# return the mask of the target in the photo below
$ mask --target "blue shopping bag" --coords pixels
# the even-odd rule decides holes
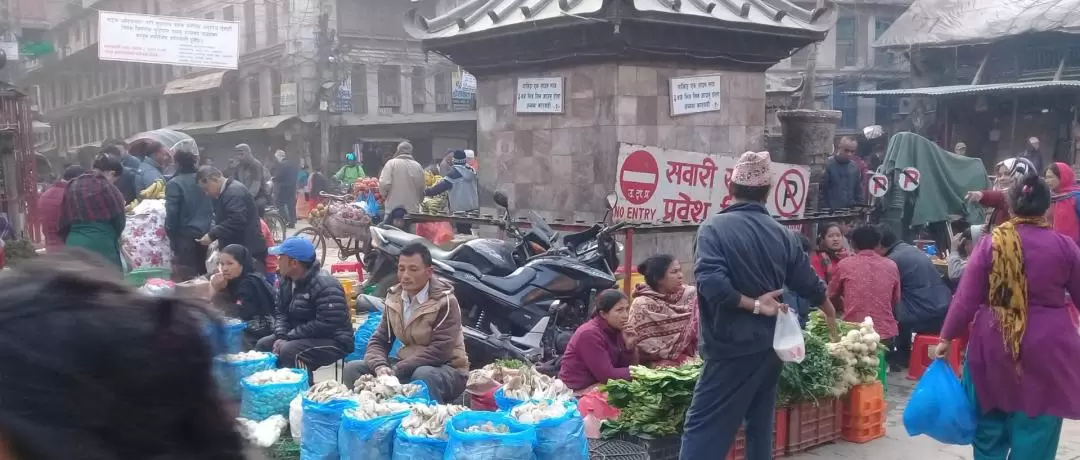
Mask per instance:
[[[936,359],[931,364],[917,384],[913,392],[903,415],[904,426],[910,436],[924,434],[942,443],[961,445],[968,445],[973,442],[977,421],[977,416],[975,408],[953,371],[945,360]]]

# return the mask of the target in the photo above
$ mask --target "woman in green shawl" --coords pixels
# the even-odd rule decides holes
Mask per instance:
[[[98,254],[118,267],[122,267],[119,239],[125,225],[125,199],[114,183],[124,171],[120,159],[101,153],[94,161],[92,170],[72,180],[66,187],[61,214],[59,231],[67,246],[79,247]]]

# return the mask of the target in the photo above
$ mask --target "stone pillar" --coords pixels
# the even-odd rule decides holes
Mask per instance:
[[[425,81],[425,86],[424,93],[425,91],[424,113],[432,113],[436,112],[435,91],[435,77],[433,72],[428,72],[425,76],[424,83]]]
[[[143,102],[144,106],[144,117],[145,125],[150,129],[154,129],[158,128],[154,123],[154,114],[153,112],[155,109],[153,100],[147,100]]]
[[[251,94],[252,76],[241,78],[240,82],[239,105],[239,118],[252,118],[253,116],[251,108]]]
[[[169,115],[169,105],[170,101],[169,98],[163,98],[165,97],[159,99],[159,115],[161,123],[161,126],[166,126],[170,124]],[[175,98],[174,100],[173,98],[172,103],[177,103]]]
[[[271,73],[271,69],[264,69],[258,74],[259,106],[259,114],[255,115],[256,117],[270,116],[274,114],[277,101],[274,100],[273,93]]]
[[[403,65],[399,66],[400,72],[400,112],[404,114],[413,113],[413,106],[412,73],[412,67]]]
[[[378,70],[378,66],[373,64],[365,65],[366,75],[361,77],[366,78],[367,106],[367,115],[378,115],[380,102],[379,97]]]
[[[827,160],[834,150],[834,141],[836,126],[842,115],[841,111],[829,110],[812,110],[800,109],[781,111],[776,114],[783,126],[784,140],[784,153],[783,158],[773,160],[794,164],[808,165],[810,169],[810,181],[807,198],[807,209],[819,209],[818,204],[820,195],[819,188]]]

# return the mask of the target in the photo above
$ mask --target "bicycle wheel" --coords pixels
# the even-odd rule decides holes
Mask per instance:
[[[287,236],[287,224],[285,220],[278,210],[272,208],[266,210],[263,218],[270,230],[275,243],[281,243]]]
[[[325,263],[327,248],[327,239],[323,234],[321,230],[315,227],[308,226],[298,231],[294,236],[305,238],[312,242],[313,246],[315,247],[316,257],[320,264]]]

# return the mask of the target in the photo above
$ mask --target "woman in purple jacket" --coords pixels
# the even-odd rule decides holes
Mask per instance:
[[[1064,419],[1080,420],[1080,368],[1074,364],[1080,352],[1080,338],[1067,310],[1075,307],[1066,301],[1066,293],[1080,299],[1080,250],[1072,239],[1051,229],[1044,217],[1052,199],[1047,185],[1036,175],[1029,175],[1008,190],[1009,204],[1015,217],[994,227],[990,236],[978,243],[970,258],[948,312],[936,352],[939,358],[948,354],[951,339],[963,337],[971,324],[963,382],[978,410],[978,422],[974,440],[975,458],[1009,458],[1029,460],[1051,460],[1055,458]]]
[[[592,319],[578,327],[568,345],[562,360],[559,378],[571,389],[580,394],[586,392],[596,385],[605,384],[610,379],[631,380],[629,366],[635,363],[634,344],[625,342],[623,331],[629,317],[629,301],[623,293],[615,289],[608,289],[598,295],[595,302],[596,307]]]

